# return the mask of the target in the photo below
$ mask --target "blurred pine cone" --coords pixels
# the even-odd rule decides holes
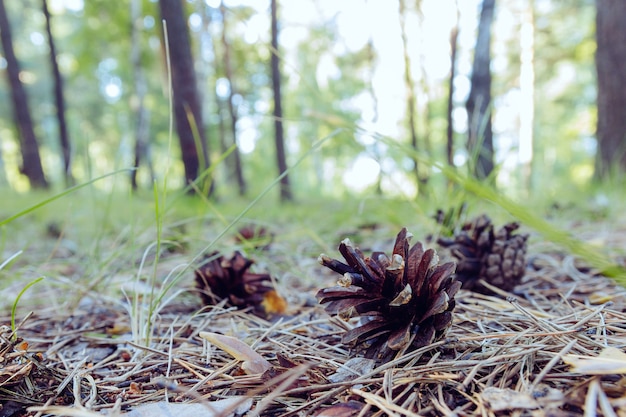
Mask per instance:
[[[491,293],[487,288],[478,284],[481,279],[505,291],[510,291],[519,283],[525,272],[525,257],[528,234],[513,234],[519,227],[519,223],[515,222],[508,223],[495,232],[489,216],[482,215],[470,222],[465,224],[459,232],[452,238],[441,238],[436,242],[443,247],[446,247],[457,261],[456,278],[463,283],[463,288],[483,293]]]
[[[346,332],[342,338],[342,343],[351,346],[357,353],[383,362],[391,359],[398,351],[414,349],[425,346],[443,337],[452,322],[452,311],[455,306],[454,296],[462,284],[452,278],[455,266],[452,261],[439,266],[437,255],[433,249],[425,250],[420,242],[409,248],[410,235],[404,227],[397,236],[391,258],[381,252],[375,252],[368,258],[347,239],[341,242],[339,249],[347,264],[322,254],[318,259],[321,264],[342,275],[337,286],[323,289],[316,294],[319,302],[325,305],[325,310],[331,314],[337,314],[344,320],[357,316],[363,317],[360,325]]]
[[[286,308],[286,301],[277,293],[272,284],[270,275],[265,273],[253,273],[248,271],[253,262],[242,255],[238,250],[230,259],[226,259],[216,251],[206,257],[206,261],[195,271],[196,286],[201,290],[200,294],[204,303],[208,305],[216,304],[224,299],[228,299],[230,305],[242,308],[253,307],[255,312],[266,314],[279,314],[284,312]]]
[[[464,216],[467,209],[467,203],[463,202],[459,205],[450,207],[446,212],[442,209],[437,209],[435,213],[432,217],[441,227],[440,235],[448,237],[453,236],[456,229],[461,220]]]
[[[247,225],[240,228],[235,238],[236,242],[244,244],[256,249],[269,249],[270,245],[272,242],[274,235],[263,226]]]

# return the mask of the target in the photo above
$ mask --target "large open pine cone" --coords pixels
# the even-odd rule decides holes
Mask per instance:
[[[462,284],[452,278],[456,263],[451,262],[440,265],[434,249],[425,250],[420,242],[409,248],[410,235],[404,227],[397,236],[391,258],[381,252],[375,252],[368,258],[347,239],[341,242],[339,249],[347,264],[322,254],[318,259],[321,264],[342,275],[337,286],[323,289],[316,294],[319,302],[325,305],[326,311],[346,320],[356,316],[363,317],[360,325],[346,332],[341,341],[366,357],[384,361],[391,359],[398,351],[423,347],[443,337],[452,322],[452,311],[455,306],[454,296]]]
[[[513,234],[519,227],[519,223],[515,222],[508,223],[495,232],[489,216],[483,215],[478,217],[474,221],[465,224],[460,232],[456,233],[453,238],[441,238],[437,240],[440,245],[449,249],[451,254],[457,261],[456,278],[463,283],[463,288],[485,293],[489,293],[488,289],[478,283],[482,279],[490,284],[509,292],[519,283],[525,272],[525,257],[528,234]]]
[[[208,255],[204,264],[195,271],[196,285],[201,291],[201,297],[206,305],[213,305],[224,299],[228,299],[230,305],[242,308],[247,307],[253,307],[256,313],[272,314],[283,313],[286,307],[286,302],[278,294],[272,284],[270,275],[266,273],[253,273],[248,270],[254,262],[244,256],[237,250],[229,260],[216,252]]]

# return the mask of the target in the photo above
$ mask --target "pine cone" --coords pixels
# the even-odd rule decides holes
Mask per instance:
[[[463,283],[463,288],[483,293],[491,293],[488,289],[478,283],[482,279],[490,284],[509,292],[519,283],[525,272],[525,257],[528,235],[513,234],[519,227],[519,223],[515,222],[508,223],[494,233],[494,228],[488,216],[483,215],[464,225],[461,231],[455,234],[454,238],[441,238],[437,241],[441,246],[449,249],[451,254],[457,261],[456,278]]]
[[[238,243],[242,243],[250,246],[256,249],[269,249],[271,243],[273,239],[274,235],[263,226],[246,225],[239,229],[235,239]]]
[[[265,273],[254,273],[247,271],[254,262],[246,258],[237,250],[230,259],[226,259],[221,255],[215,252],[207,256],[207,261],[195,271],[196,285],[201,291],[201,296],[205,305],[212,305],[228,298],[230,305],[242,308],[254,307],[254,312],[268,314],[278,314],[283,313],[286,307],[286,302],[276,291],[272,284],[270,275]]]
[[[414,349],[425,346],[443,337],[452,321],[452,311],[455,305],[454,296],[462,284],[453,279],[455,264],[451,262],[440,265],[434,249],[425,250],[420,242],[409,248],[410,235],[404,227],[397,236],[391,258],[380,252],[375,252],[368,258],[346,238],[338,247],[347,264],[322,254],[318,259],[321,264],[342,275],[337,286],[323,289],[316,294],[319,302],[325,305],[325,310],[331,314],[337,314],[344,320],[357,316],[363,317],[361,324],[345,333],[341,342],[350,346],[358,353],[383,362],[391,359],[398,351]]]
[[[449,236],[453,236],[455,230],[460,222],[460,220],[464,215],[467,208],[467,203],[463,202],[460,205],[451,207],[446,211],[442,209],[437,209],[435,213],[432,217],[441,227],[441,235],[448,237]]]

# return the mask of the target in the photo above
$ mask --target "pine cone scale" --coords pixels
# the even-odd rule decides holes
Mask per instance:
[[[387,344],[391,350],[399,350],[408,345],[411,335],[411,324],[409,323],[404,327],[399,329],[392,332],[387,341]]]
[[[350,266],[337,260],[331,258],[324,254],[321,254],[318,259],[318,262],[322,265],[342,275],[353,270]]]
[[[447,310],[448,306],[449,297],[446,292],[442,292],[433,297],[433,301],[428,310],[423,313],[422,318],[419,323],[420,324],[426,320],[431,318],[436,315],[444,312]]]
[[[342,337],[342,343],[349,345],[355,342],[359,341],[363,342],[380,335],[386,332],[388,326],[386,320],[379,318],[370,321],[358,327],[348,330]]]

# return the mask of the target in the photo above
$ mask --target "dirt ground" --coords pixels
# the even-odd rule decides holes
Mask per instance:
[[[17,339],[10,326],[10,314],[0,318],[0,417],[36,416],[159,415],[370,416],[581,416],[586,415],[626,416],[626,300],[626,290],[553,244],[543,242],[539,235],[530,239],[525,277],[512,293],[497,292],[489,297],[462,289],[456,296],[453,324],[444,339],[383,364],[355,356],[341,343],[341,334],[352,325],[326,314],[313,297],[319,288],[333,284],[336,277],[300,251],[288,251],[270,245],[254,267],[260,271],[273,261],[300,264],[300,272],[315,280],[279,279],[278,288],[288,302],[286,313],[262,318],[248,311],[224,305],[203,305],[193,287],[193,270],[188,270],[176,288],[169,291],[153,312],[145,307],[151,288],[126,287],[124,294],[113,296],[91,288],[72,289],[70,281],[58,286],[33,285],[33,295],[40,298],[17,311]],[[272,366],[261,374],[245,373],[241,361],[199,336],[202,331],[233,336],[248,345]],[[615,248],[623,248],[623,226],[607,225],[603,227],[582,227],[579,234],[584,240]],[[74,267],[61,243],[47,265],[61,277],[71,275]],[[190,254],[172,249],[159,263],[161,277],[189,261]],[[133,281],[133,275],[121,267],[106,284],[119,287]],[[152,337],[148,344],[143,337],[149,324]],[[395,236],[384,228],[377,233]]]

